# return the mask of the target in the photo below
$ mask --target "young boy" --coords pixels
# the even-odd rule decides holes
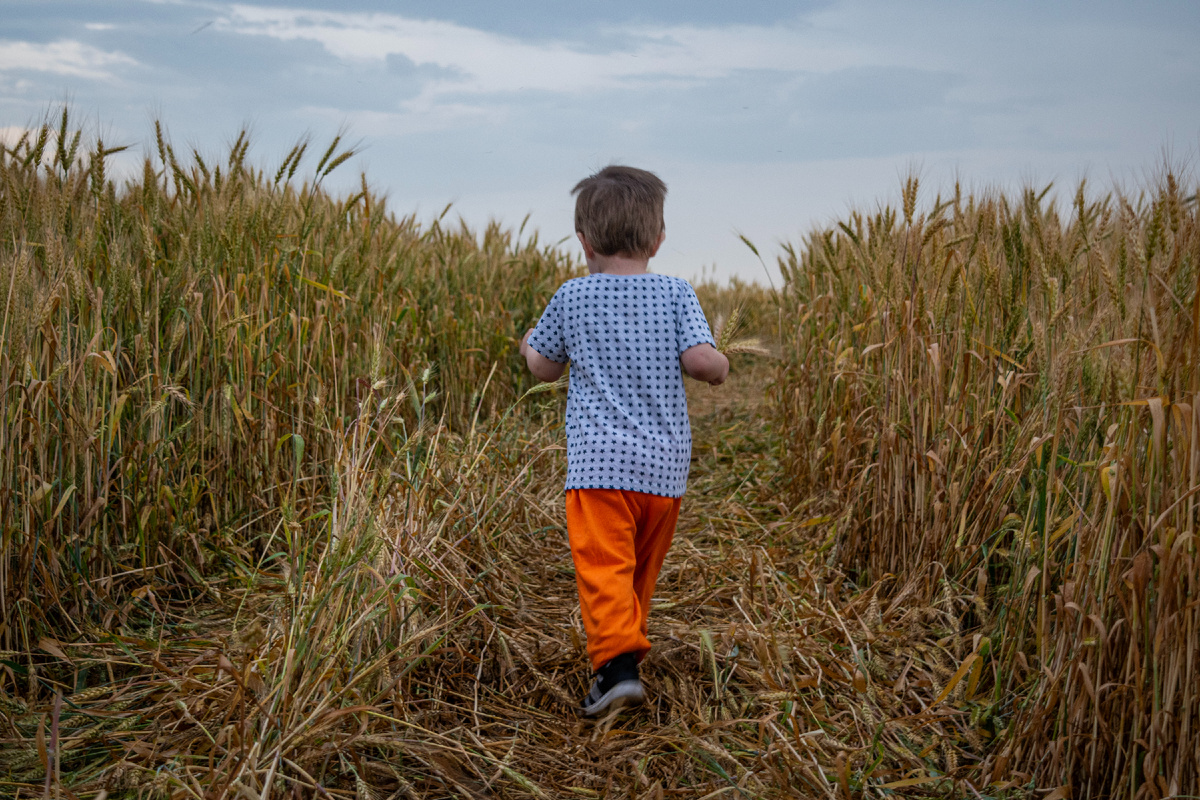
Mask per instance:
[[[568,473],[566,483],[567,525],[594,682],[580,709],[584,715],[593,716],[616,704],[642,702],[644,695],[637,665],[648,652],[647,617],[656,580],[673,536],[690,463],[691,437],[682,373],[717,386],[725,380],[730,364],[718,350],[692,287],[682,279],[648,273],[647,265],[664,241],[663,206],[667,187],[653,172],[611,165],[576,185],[575,227],[591,274],[562,284],[535,327],[525,334],[519,348],[535,378],[553,382],[571,365],[566,415]]]

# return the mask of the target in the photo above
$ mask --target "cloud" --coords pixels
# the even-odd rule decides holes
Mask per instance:
[[[396,52],[387,54],[385,60],[388,72],[396,76],[456,80],[461,80],[466,76],[456,68],[440,66],[436,64],[418,64],[402,53]]]
[[[413,19],[392,14],[320,11],[233,5],[220,25],[228,31],[289,41],[314,41],[336,58],[349,63],[390,65],[398,58],[419,67],[435,67],[450,74],[443,76],[430,75],[425,91],[427,96],[455,93],[488,94],[529,90],[578,94],[582,92],[670,82],[689,84],[726,76],[737,70],[765,70],[822,72],[870,64],[869,53],[851,43],[805,27],[734,26],[719,28],[672,26],[615,28],[591,33],[587,41],[530,42],[445,21]],[[608,50],[597,50],[598,41],[610,45]]]
[[[306,118],[323,120],[329,127],[348,126],[355,134],[374,139],[385,137],[435,133],[483,125],[498,125],[504,120],[504,114],[498,110],[457,103],[442,103],[422,114],[367,110],[357,110],[348,112],[343,109],[327,106],[306,106],[298,109],[299,116]]]
[[[120,52],[108,52],[74,40],[60,40],[47,43],[38,43],[22,41],[0,41],[0,73],[12,71],[35,71],[98,80],[110,80],[115,77],[109,68],[138,65],[136,60]]]

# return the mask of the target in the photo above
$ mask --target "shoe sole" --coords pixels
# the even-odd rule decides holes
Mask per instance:
[[[634,680],[626,680],[615,685],[592,705],[582,705],[581,710],[582,716],[595,716],[607,710],[614,705],[618,707],[639,704],[644,701],[644,689],[640,681]]]

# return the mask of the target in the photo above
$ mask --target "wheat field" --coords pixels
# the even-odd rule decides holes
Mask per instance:
[[[1180,798],[1200,795],[1200,617],[1195,533],[1200,516],[1200,242],[1195,181],[1166,169],[1136,194],[1076,187],[1059,203],[1053,187],[928,198],[910,177],[897,204],[857,213],[780,250],[781,286],[701,283],[696,290],[734,367],[728,385],[688,387],[695,441],[689,495],[652,609],[647,706],[591,722],[573,714],[589,680],[562,510],[564,390],[528,377],[515,346],[559,284],[582,268],[531,232],[396,215],[368,181],[344,197],[322,187],[353,149],[301,140],[278,166],[253,166],[244,132],[219,160],[176,151],[160,125],[139,177],[115,181],[105,171],[114,149],[86,140],[64,112],[0,156],[0,792],[6,796],[203,798],[796,797]]]

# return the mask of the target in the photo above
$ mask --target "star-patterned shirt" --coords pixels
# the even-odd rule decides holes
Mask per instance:
[[[570,362],[566,421],[568,469],[565,489],[607,488],[635,491],[678,498],[684,493],[690,461],[691,436],[680,356],[687,348],[704,343],[716,344],[694,291],[686,280],[657,274],[615,275],[597,273],[565,282],[552,298],[527,343],[543,356],[558,363]]]

